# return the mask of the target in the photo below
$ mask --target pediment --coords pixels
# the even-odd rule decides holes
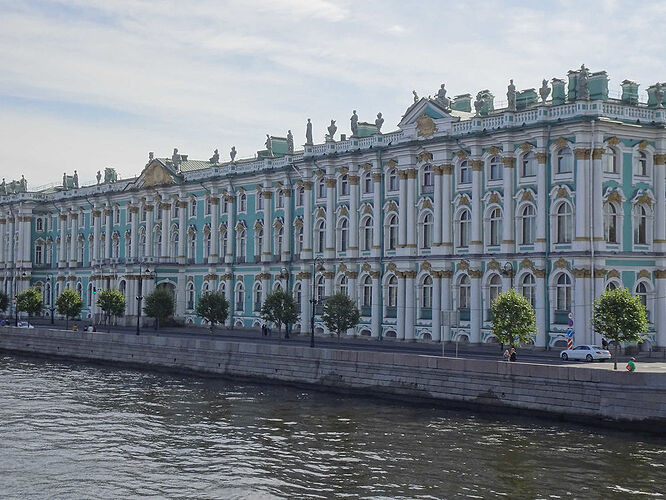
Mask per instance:
[[[158,160],[152,160],[145,168],[135,183],[140,187],[147,187],[169,185],[175,184],[177,174],[175,174],[167,167]]]
[[[444,108],[434,100],[425,98],[421,98],[421,99],[408,108],[398,126],[401,128],[407,127],[416,123],[417,119],[425,114],[431,118],[436,122],[440,120],[450,121],[452,119],[449,111]]]

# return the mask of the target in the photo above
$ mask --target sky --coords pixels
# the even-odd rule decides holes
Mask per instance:
[[[297,145],[304,143],[306,118],[312,118],[314,142],[321,142],[330,119],[336,119],[340,133],[349,133],[349,118],[355,108],[361,121],[373,122],[378,112],[384,113],[384,132],[393,130],[412,101],[412,89],[420,96],[434,95],[442,82],[451,96],[488,89],[503,102],[510,77],[518,89],[539,88],[543,79],[560,78],[583,63],[592,71],[608,71],[611,92],[619,93],[621,80],[633,79],[645,87],[666,79],[661,38],[666,1],[575,0],[543,1],[265,0],[160,0],[0,0],[0,126],[1,176],[11,180],[26,176],[30,189],[56,182],[77,169],[82,184],[92,182],[98,170],[113,166],[123,178],[140,174],[151,150],[159,157],[170,157],[174,147],[194,159],[208,159],[217,147],[223,161],[234,144],[240,158],[252,158],[264,145],[266,134],[284,136],[291,129]]]

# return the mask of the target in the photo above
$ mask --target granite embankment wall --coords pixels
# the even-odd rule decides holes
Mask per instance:
[[[480,407],[506,411],[534,412],[567,418],[619,424],[629,421],[653,432],[666,432],[666,373],[612,371],[572,366],[558,366],[465,359],[409,354],[311,348],[303,346],[258,343],[119,333],[91,333],[41,329],[29,330],[9,327],[0,329],[0,350],[87,360],[98,362],[122,363],[178,371],[190,371],[211,375],[248,378],[388,397],[432,401],[453,407]]]

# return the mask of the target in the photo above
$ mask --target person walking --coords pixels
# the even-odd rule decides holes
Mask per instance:
[[[516,362],[517,360],[517,354],[515,348],[511,348],[510,354],[509,358],[510,362]]]
[[[633,372],[637,369],[636,368],[635,362],[636,360],[633,356],[629,361],[626,366],[627,371],[632,372]]]
[[[504,361],[508,362],[510,357],[510,354],[509,349],[506,349],[503,355]]]

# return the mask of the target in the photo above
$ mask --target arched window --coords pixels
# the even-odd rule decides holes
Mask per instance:
[[[363,280],[362,285],[363,292],[362,295],[362,307],[372,307],[372,280],[370,276],[366,275]]]
[[[423,281],[421,291],[421,305],[422,309],[431,311],[432,307],[433,283],[432,276],[426,275]]]
[[[465,208],[459,212],[458,223],[458,246],[461,248],[467,248],[469,245],[470,233],[471,215],[469,209]]]
[[[261,191],[258,191],[255,196],[255,198],[256,210],[259,211],[264,209],[264,198]]]
[[[285,196],[283,190],[278,190],[276,194],[277,194],[276,201],[276,209],[280,209],[284,208],[284,204]]]
[[[40,217],[39,216],[36,220],[36,231],[43,231],[44,227],[43,223],[43,219]]]
[[[242,282],[238,282],[236,286],[235,293],[235,310],[240,312],[244,311],[244,298],[245,300],[244,286]]]
[[[489,298],[488,309],[492,305],[493,301],[499,296],[502,290],[502,285],[500,276],[494,273],[490,278],[488,284],[488,288]]]
[[[35,262],[38,266],[39,265],[43,263],[43,247],[41,242],[39,242],[35,247]]]
[[[209,292],[210,291],[210,287],[208,281],[206,281],[203,283],[202,290],[202,295]]]
[[[206,216],[211,215],[211,203],[210,198],[207,197],[205,200],[205,214]]]
[[[422,174],[422,184],[423,192],[432,192],[432,188],[434,185],[434,180],[432,167],[430,165],[426,165],[423,169]]]
[[[395,276],[391,276],[388,280],[388,284],[387,286],[388,292],[387,296],[388,298],[387,302],[387,306],[393,308],[397,307],[398,285],[397,279]]]
[[[520,209],[520,221],[522,233],[521,236],[521,244],[526,245],[534,244],[535,238],[535,228],[536,212],[533,205],[527,204]]]
[[[427,213],[422,217],[421,240],[421,247],[424,249],[429,249],[432,247],[433,231],[433,217],[431,213]]]
[[[398,219],[396,214],[390,214],[386,220],[386,224],[387,228],[386,235],[387,238],[386,247],[389,250],[394,250],[397,248],[398,240]]]
[[[345,174],[341,176],[339,185],[340,187],[340,196],[348,196],[349,194],[349,179],[347,174]]]
[[[471,171],[468,160],[465,160],[460,163],[459,170],[459,184],[466,184],[471,183]]]
[[[499,180],[503,179],[503,164],[501,158],[498,156],[493,156],[490,160],[490,168],[489,170],[490,180]]]
[[[239,195],[238,210],[240,212],[246,212],[247,210],[247,195],[243,192]]]
[[[373,234],[373,220],[370,216],[366,216],[361,222],[361,251],[370,251],[372,246]]]
[[[82,283],[79,281],[76,286],[76,291],[79,296],[82,297]],[[124,284],[124,281],[120,283],[123,284]]]
[[[116,236],[112,242],[112,256],[113,258],[117,258],[119,257],[120,247],[120,241],[119,237]]]
[[[194,308],[195,293],[194,288],[194,283],[190,281],[187,285],[186,293],[187,307],[185,307],[189,310],[193,310]]]
[[[634,176],[642,176],[644,177],[648,175],[648,158],[645,152],[639,151],[637,155],[635,155],[634,160]]]
[[[193,262],[196,257],[196,239],[197,237],[196,232],[192,231],[189,235],[189,253],[188,258]]]
[[[179,214],[179,201],[175,201],[172,205],[172,218],[178,218]]]
[[[343,275],[340,279],[339,284],[339,292],[345,294],[345,295],[349,295],[348,281],[347,277]]]
[[[205,256],[206,258],[210,257],[211,249],[212,236],[210,232],[206,233],[204,233],[204,239],[205,243],[204,244],[204,250]]]
[[[619,173],[618,166],[617,155],[614,149],[608,146],[602,156],[602,165],[604,173]]]
[[[491,210],[489,216],[489,246],[495,246],[500,245],[501,241],[502,231],[501,227],[502,221],[502,216],[500,208],[496,207]]]
[[[146,241],[145,227],[142,227],[140,231],[139,238],[138,256],[141,258],[145,257],[146,253],[146,247],[145,249]]]
[[[610,202],[604,204],[604,233],[606,242],[611,243],[618,243],[618,235],[617,231],[618,225],[618,220],[617,209],[614,203]]]
[[[314,251],[318,253],[322,253],[325,248],[325,241],[326,223],[324,219],[320,219],[315,225],[315,247]]]
[[[614,290],[618,288],[616,282],[614,281],[609,281],[606,285],[605,289],[606,291],[610,291]]]
[[[647,298],[648,300],[648,290],[646,285],[644,282],[640,282],[636,285],[635,294],[639,299],[642,305],[647,308],[648,303]]]
[[[302,292],[302,288],[300,283],[296,283],[293,290],[293,296],[296,303],[297,310],[300,311],[301,309]]]
[[[523,296],[527,299],[533,308],[535,307],[536,295],[536,284],[535,279],[533,275],[528,273],[524,275],[521,281],[521,292]]]
[[[52,264],[53,260],[53,246],[52,244],[49,240],[46,245],[45,258],[45,262],[48,266],[48,264]]]
[[[297,226],[295,230],[295,253],[298,254],[302,252],[303,248],[304,236],[302,224],[301,226]]]
[[[363,192],[364,194],[368,194],[373,193],[374,189],[372,176],[371,172],[366,172],[363,176]]]
[[[114,208],[114,224],[120,224],[121,214],[121,212],[119,206],[116,205]]]
[[[557,154],[557,173],[560,174],[570,173],[573,172],[573,154],[570,148],[564,147],[559,150]]]
[[[563,202],[557,207],[556,214],[556,237],[555,239],[556,243],[570,243],[572,240],[572,212],[571,207],[567,202]]]
[[[155,234],[153,254],[156,257],[161,255],[161,248],[162,234],[160,230],[159,229],[155,231]]]
[[[220,231],[221,241],[221,256],[225,256],[229,253],[228,248],[228,237],[227,232],[225,227],[222,227]]]
[[[196,217],[197,213],[197,200],[194,198],[190,198],[190,212],[189,216],[192,217]]]
[[[325,280],[323,275],[319,274],[315,280],[315,298],[318,302],[323,300],[325,296]]]
[[[465,274],[461,277],[459,285],[459,298],[458,307],[460,310],[464,310],[469,311],[470,307],[470,302],[471,282],[469,276]]]
[[[394,192],[399,190],[399,185],[397,171],[396,169],[392,169],[388,171],[388,191],[390,192]]]
[[[226,285],[224,281],[220,281],[220,282],[218,285],[218,291],[222,296],[226,298]]]
[[[281,257],[282,255],[284,236],[284,230],[283,226],[276,229],[275,236],[275,246],[274,253],[277,257]]]
[[[171,249],[172,253],[171,257],[174,259],[178,257],[178,256],[179,234],[177,228],[173,228],[175,229],[172,229],[171,238]]]
[[[262,286],[260,281],[256,281],[253,290],[254,307],[254,311],[260,311],[262,307]]]
[[[237,257],[243,261],[244,261],[246,257],[247,243],[247,234],[245,229],[241,228],[238,232],[237,241]]]
[[[558,278],[556,284],[556,302],[555,306],[557,311],[566,312],[570,312],[571,308],[571,280],[567,274],[562,273]]]
[[[536,175],[536,158],[534,152],[530,151],[530,152],[523,155],[521,160],[521,177],[532,177]]]
[[[633,228],[634,240],[634,244],[647,244],[647,212],[646,208],[642,205],[637,205],[634,207]]]
[[[317,183],[317,199],[326,199],[327,195],[327,191],[325,182],[324,178],[321,178]]]
[[[342,218],[338,224],[338,250],[342,252],[347,251],[348,247],[348,221],[346,218]]]
[[[255,251],[254,253],[255,257],[261,257],[263,251],[264,233],[263,228],[257,228],[255,231]]]
[[[303,186],[299,186],[296,190],[296,206],[301,208],[304,204],[304,194],[305,190]]]

